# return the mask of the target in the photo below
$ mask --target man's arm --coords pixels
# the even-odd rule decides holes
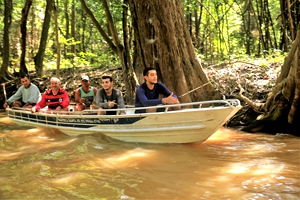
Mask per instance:
[[[8,105],[9,105],[13,102],[22,98],[22,91],[25,89],[24,86],[21,86],[14,95],[11,96],[7,101]]]
[[[119,90],[117,90],[117,96],[116,94],[117,98],[118,106],[120,108],[125,108],[125,105],[123,96],[121,91]],[[126,112],[124,111],[123,111],[124,113]]]
[[[170,91],[165,85],[160,82],[157,83],[158,89],[160,94],[164,95],[166,97],[170,96],[172,94],[173,97],[176,98],[178,97]]]
[[[167,104],[178,104],[179,102],[177,96],[172,93],[174,92],[172,92],[163,84],[159,82],[160,83],[157,83],[159,88],[159,92],[165,96],[166,97],[162,98],[162,103]]]
[[[96,105],[97,93],[98,89],[97,91],[97,88],[93,87],[94,93],[94,98],[92,104]]]
[[[68,91],[64,91],[63,96],[63,100],[61,104],[59,104],[63,107],[61,108],[65,108],[69,106],[70,105],[69,96],[67,92]]]
[[[41,100],[34,106],[32,107],[32,111],[33,113],[40,110],[41,108],[45,107],[46,101],[45,100],[46,94],[45,96],[46,91],[42,96]]]
[[[78,104],[80,99],[81,93],[79,88],[75,90],[75,100],[76,106]]]

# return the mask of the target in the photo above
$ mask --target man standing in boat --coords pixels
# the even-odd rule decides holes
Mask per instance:
[[[88,76],[86,75],[84,75],[81,80],[81,87],[79,88],[75,91],[75,95],[76,111],[81,111],[88,108],[96,108],[96,102],[97,88],[90,86],[90,81]]]
[[[32,106],[31,112],[33,113],[40,110],[40,109],[46,107],[44,106],[48,106],[48,110],[65,111],[67,111],[70,103],[68,93],[64,89],[60,88],[60,81],[58,78],[54,77],[52,77],[50,81],[50,89],[48,90],[42,95],[42,99],[33,107]]]
[[[3,107],[5,110],[8,106],[13,107],[33,108],[32,107],[32,106],[36,105],[37,102],[40,101],[41,97],[41,94],[38,87],[35,84],[31,83],[30,79],[28,75],[23,75],[25,76],[21,76],[21,82],[22,86],[18,89],[16,93],[9,98],[4,104]]]
[[[97,106],[99,106],[99,110],[98,114],[102,115],[105,114],[110,115],[114,115],[118,113],[115,111],[106,111],[106,112],[102,109],[110,109],[125,108],[125,106],[123,96],[121,91],[113,88],[113,84],[114,84],[112,77],[107,75],[103,75],[105,76],[102,76],[102,82],[101,84],[102,88],[98,90],[97,95]],[[121,114],[125,114],[125,111],[121,111],[120,115]]]
[[[142,107],[155,106],[161,104],[179,104],[179,101],[176,95],[173,94],[165,85],[160,82],[157,81],[157,74],[156,70],[152,67],[148,67],[143,71],[143,75],[145,80],[146,81],[139,86],[138,86],[136,90],[135,107]],[[149,109],[145,110],[141,109],[143,110],[136,110],[135,113],[154,112],[158,111],[156,110],[158,109]],[[169,109],[177,110],[181,109],[179,105],[178,107],[173,107]],[[159,94],[160,95],[166,96],[163,98],[159,98]]]

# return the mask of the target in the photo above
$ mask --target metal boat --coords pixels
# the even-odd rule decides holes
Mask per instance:
[[[70,136],[76,136],[84,134],[103,134],[115,139],[127,142],[158,143],[186,143],[203,142],[209,138],[213,133],[223,125],[241,108],[239,99],[230,99],[226,100],[220,100],[204,101],[171,105],[161,105],[153,107],[141,107],[143,108],[127,107],[124,109],[108,109],[117,111],[117,115],[98,115],[98,110],[86,110],[79,112],[75,111],[56,111],[42,110],[33,114],[28,110],[13,108],[7,108],[6,111],[11,120],[20,125],[27,125],[37,127],[55,128]],[[163,112],[141,113],[135,114],[135,110],[144,109],[152,109],[159,108]],[[181,106],[181,110],[170,110],[175,106]],[[126,115],[119,114],[121,110],[125,111]]]

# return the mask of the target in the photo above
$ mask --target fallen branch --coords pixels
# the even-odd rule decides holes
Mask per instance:
[[[240,84],[238,84],[238,86],[240,90],[239,94],[238,95],[239,98],[247,103],[255,112],[260,113],[264,113],[265,109],[265,103],[256,103],[252,101],[248,98],[243,95],[244,90]]]

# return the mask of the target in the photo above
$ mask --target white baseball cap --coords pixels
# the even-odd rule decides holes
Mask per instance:
[[[82,79],[80,80],[85,80],[89,81],[89,77],[86,75],[82,76]]]

